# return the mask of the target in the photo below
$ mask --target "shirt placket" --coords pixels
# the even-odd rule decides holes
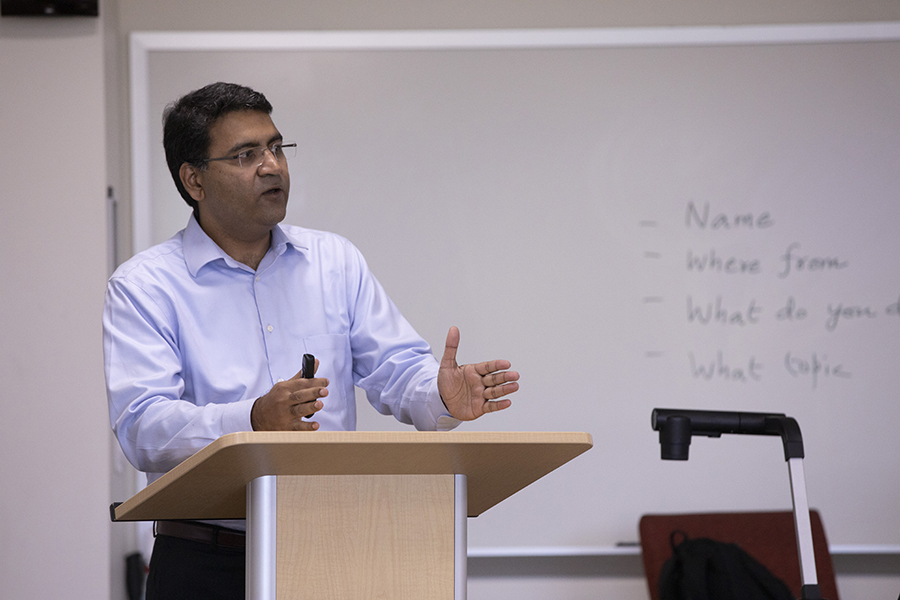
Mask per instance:
[[[277,311],[272,300],[270,287],[268,283],[268,278],[265,272],[257,272],[254,276],[253,287],[262,337],[265,349],[268,372],[272,383],[283,381],[291,375],[282,373],[278,367],[277,350],[282,333]]]

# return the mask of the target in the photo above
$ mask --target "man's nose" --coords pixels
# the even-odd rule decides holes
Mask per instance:
[[[265,172],[279,172],[286,167],[286,161],[280,161],[277,155],[270,148],[265,148],[262,153],[262,158],[261,162],[258,166],[258,171]]]

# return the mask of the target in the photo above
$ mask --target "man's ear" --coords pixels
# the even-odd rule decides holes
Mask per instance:
[[[202,184],[202,177],[200,169],[194,165],[184,162],[179,169],[179,175],[183,185],[191,197],[197,202],[201,202],[205,196],[205,191]]]

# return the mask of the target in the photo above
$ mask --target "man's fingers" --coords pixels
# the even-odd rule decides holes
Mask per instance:
[[[322,409],[324,405],[321,400],[311,401],[303,402],[291,405],[289,409],[290,413],[295,416],[304,417],[312,416],[316,412]]]
[[[485,387],[490,387],[500,385],[509,382],[517,381],[519,378],[518,372],[512,371],[505,371],[497,373],[493,373],[483,376],[482,380]]]
[[[453,326],[449,329],[445,344],[445,348],[441,362],[441,367],[452,367],[456,365],[456,359],[460,336],[458,328]]]
[[[502,385],[485,388],[484,396],[488,399],[495,399],[513,393],[519,389],[518,383],[513,382]]]
[[[308,379],[295,377],[289,380],[276,383],[272,390],[280,389],[284,393],[285,391],[291,400],[296,399],[299,401],[308,401],[308,398],[302,398],[300,394],[318,389],[325,389],[325,391],[331,382],[326,378],[318,378]]]
[[[484,406],[484,413],[493,412],[506,409],[510,407],[512,403],[508,398],[503,400],[486,402]]]
[[[312,421],[306,421],[297,419],[292,424],[291,430],[296,431],[316,431],[319,427],[319,423]]]
[[[306,389],[297,391],[291,394],[289,410],[292,415],[302,417],[311,417],[325,406],[320,399],[328,396],[328,388],[318,388],[316,389]]]
[[[504,371],[510,368],[512,364],[508,361],[499,359],[475,364],[474,366],[476,373],[482,376],[488,375],[488,374],[500,371]]]

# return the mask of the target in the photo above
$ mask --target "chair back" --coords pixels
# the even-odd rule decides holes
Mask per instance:
[[[649,588],[651,600],[659,600],[659,577],[662,566],[672,555],[670,536],[673,531],[683,531],[690,538],[704,537],[737,544],[787,584],[796,598],[801,596],[801,576],[793,513],[787,512],[763,512],[645,515],[640,520],[640,537],[645,574]],[[839,600],[831,557],[821,519],[817,511],[810,510],[818,584],[825,600]]]

